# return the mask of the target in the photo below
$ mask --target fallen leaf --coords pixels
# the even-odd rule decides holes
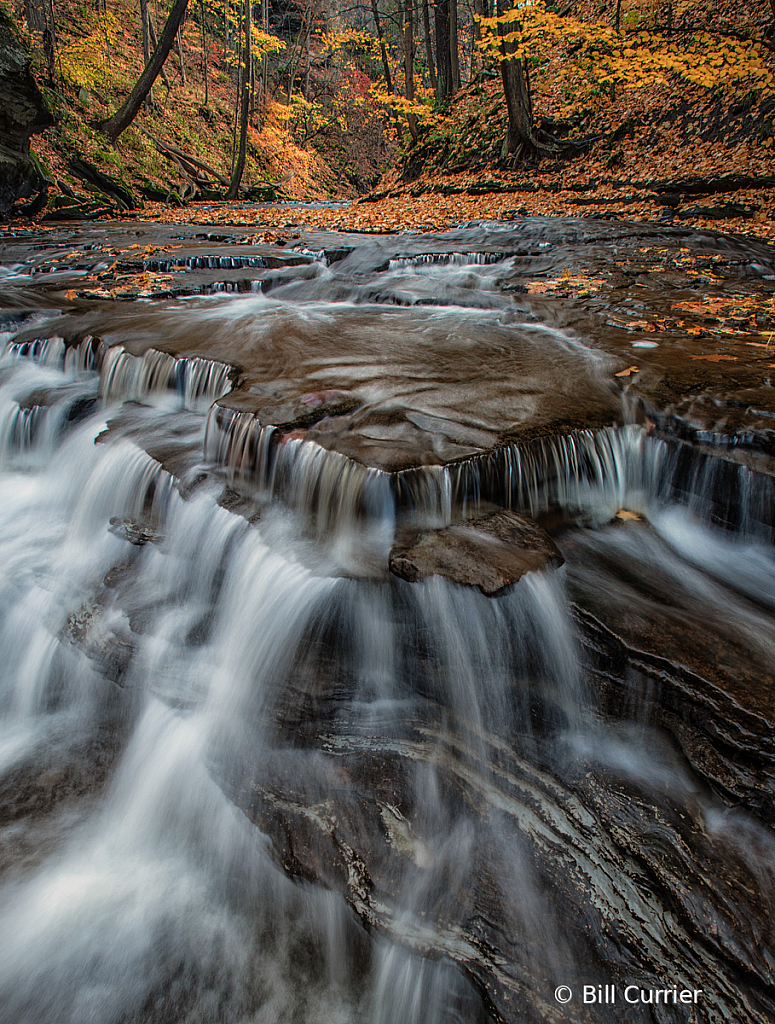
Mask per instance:
[[[632,366],[628,368],[618,372],[613,376],[620,377],[624,377],[629,376],[634,373],[639,371],[637,366]]]
[[[624,521],[640,521],[642,517],[631,511],[625,509],[621,509],[615,514],[615,518]]]
[[[76,291],[73,289],[68,289],[65,294],[65,297],[68,302],[72,302],[76,299],[77,295]]]
[[[729,361],[737,361],[737,356],[725,354],[708,354],[704,355],[691,355],[690,358],[694,360],[702,360],[714,362]]]

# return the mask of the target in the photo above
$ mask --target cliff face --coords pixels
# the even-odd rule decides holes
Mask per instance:
[[[30,156],[30,137],[53,124],[53,118],[31,72],[29,58],[7,15],[0,9],[0,215],[7,213],[18,199],[28,197],[40,190],[42,183],[38,168]]]

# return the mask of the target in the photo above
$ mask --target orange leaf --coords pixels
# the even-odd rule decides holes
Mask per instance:
[[[628,368],[618,372],[613,376],[620,377],[624,377],[629,376],[634,373],[639,371],[637,366],[632,366]]]
[[[694,360],[702,360],[714,362],[727,361],[737,361],[737,356],[725,354],[709,354],[705,355],[693,355],[689,356]]]

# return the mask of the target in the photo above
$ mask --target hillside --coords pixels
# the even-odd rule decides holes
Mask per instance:
[[[141,24],[137,5],[126,0],[113,0],[106,9],[87,6],[75,0],[56,0],[57,51],[55,60],[56,80],[46,82],[45,57],[40,37],[26,31],[21,3],[9,11],[33,58],[33,71],[56,120],[55,126],[34,138],[33,148],[45,172],[56,184],[48,204],[48,213],[64,208],[72,193],[83,199],[85,182],[71,171],[71,158],[80,157],[144,196],[171,200],[174,208],[184,198],[205,198],[207,188],[197,187],[172,159],[161,152],[154,139],[177,148],[229,178],[235,141],[235,102],[238,85],[236,53],[214,34],[212,11],[207,14],[207,35],[202,34],[202,19],[190,16],[182,28],[180,50],[174,49],[153,89],[153,99],[114,144],[98,131],[98,123],[119,107],[143,68]],[[392,142],[381,121],[359,101],[357,72],[344,45],[333,56],[327,52],[326,87],[337,92],[338,101],[323,118],[316,105],[294,95],[289,104],[281,89],[282,61],[290,45],[277,38],[268,60],[269,90],[261,96],[259,84],[249,131],[248,158],[242,186],[268,187],[267,198],[276,194],[271,187],[282,181],[282,197],[309,200],[358,195],[375,183],[392,155]]]
[[[461,26],[467,56],[461,64],[464,84],[443,103],[434,103],[420,44],[415,55],[416,99],[385,95],[375,39],[330,14],[317,20],[308,36],[307,81],[287,88],[297,42],[291,32],[268,57],[267,91],[259,90],[251,122],[243,199],[279,198],[292,201],[349,200],[347,206],[266,210],[242,203],[221,205],[217,182],[197,185],[154,140],[173,145],[229,178],[235,142],[236,56],[214,30],[213,19],[194,10],[183,28],[181,54],[172,52],[154,90],[154,101],[112,145],[95,126],[118,106],[143,67],[139,11],[123,0],[97,11],[70,0],[57,0],[58,82],[44,92],[58,123],[34,139],[33,148],[53,182],[43,218],[84,199],[84,180],[72,174],[72,156],[80,157],[130,186],[143,200],[142,217],[279,226],[309,223],[357,230],[436,229],[466,220],[532,214],[553,214],[656,219],[775,237],[775,181],[775,12],[770,0],[721,0],[711,3],[621,0],[619,18],[623,55],[617,77],[601,73],[616,57],[610,43],[584,45],[571,33],[541,38],[526,50],[537,152],[527,162],[505,159],[502,151],[507,115],[498,62],[473,47],[474,22]],[[585,0],[571,10],[554,9],[585,26],[614,23],[616,3]],[[694,69],[654,74],[653,63],[663,54]],[[401,39],[387,38],[394,83],[400,80]],[[43,77],[41,44],[28,35],[39,80]],[[406,128],[411,116],[417,119],[416,141]],[[644,53],[652,65],[637,77]],[[21,24],[21,7],[12,12]]]

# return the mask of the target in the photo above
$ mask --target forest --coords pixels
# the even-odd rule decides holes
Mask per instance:
[[[367,4],[330,0],[140,0],[21,0],[2,7],[5,57],[16,47],[35,97],[16,115],[11,99],[5,105],[2,203],[4,216],[81,220],[105,216],[192,217],[191,203],[230,201],[213,218],[251,223],[256,213],[237,213],[234,206],[274,200],[341,204],[295,211],[298,222],[357,229],[438,228],[460,220],[551,213],[681,220],[772,237],[772,157],[775,134],[775,0],[723,0],[708,5],[690,0],[581,0],[573,5],[532,0],[511,6],[503,0],[371,0]],[[8,59],[0,70],[0,88],[7,100],[17,87],[21,65]],[[268,210],[261,220],[278,224],[286,214]]]

